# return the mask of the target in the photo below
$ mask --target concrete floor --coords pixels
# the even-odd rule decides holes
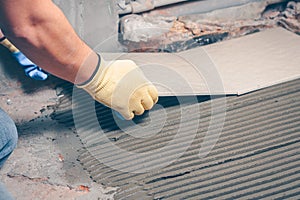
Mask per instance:
[[[116,188],[105,188],[98,184],[94,183],[78,161],[79,151],[82,147],[80,141],[74,131],[58,123],[49,117],[52,111],[51,106],[56,103],[57,98],[55,86],[58,80],[51,76],[48,81],[44,82],[34,81],[24,75],[21,68],[10,56],[6,49],[0,47],[0,107],[8,113],[16,123],[19,134],[18,146],[0,171],[0,179],[6,186],[12,195],[16,200],[61,199],[68,200],[74,199],[83,200],[87,199],[91,200],[96,199],[113,199]]]

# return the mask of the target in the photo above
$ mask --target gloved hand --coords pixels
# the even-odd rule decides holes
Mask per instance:
[[[147,80],[143,73],[139,68],[133,61],[129,60],[119,60],[108,62],[99,56],[100,64],[95,71],[93,76],[86,83],[76,86],[87,91],[94,99],[107,106],[115,110],[121,114],[124,118],[128,120],[132,119],[136,115],[141,115],[144,111],[152,108],[154,104],[158,101],[158,94],[157,90],[154,85]]]
[[[18,51],[19,52],[12,53],[12,55],[17,61],[24,69],[26,75],[36,80],[45,80],[49,77],[48,76],[47,72],[46,72],[36,65],[29,60],[22,52]]]

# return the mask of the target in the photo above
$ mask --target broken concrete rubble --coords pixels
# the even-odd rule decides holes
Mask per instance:
[[[177,18],[173,17],[160,17],[160,16],[153,18],[143,18],[142,16],[133,14],[133,15],[123,17],[121,21],[121,25],[120,29],[123,34],[123,39],[125,40],[129,40],[135,42],[141,42],[139,41],[147,42],[148,38],[151,38],[159,36],[167,32],[172,28],[174,20]],[[142,28],[137,28],[137,27],[141,27]],[[134,30],[134,32],[132,31],[130,30]]]
[[[121,43],[127,47],[129,52],[176,52],[228,39],[238,37],[259,31],[280,26],[299,34],[300,27],[299,6],[299,2],[289,1],[291,2],[281,1],[276,1],[263,1],[253,2],[243,5],[199,14],[168,18],[156,15],[157,16],[146,13],[141,15],[129,15],[125,16],[125,20],[121,20],[122,36]],[[146,22],[148,28],[143,29],[142,24]],[[206,42],[198,42],[208,38],[213,38]]]
[[[287,4],[286,8],[283,12],[278,14],[275,18],[277,18],[279,25],[280,25],[289,30],[298,34],[300,34],[300,2],[296,2],[292,1]]]

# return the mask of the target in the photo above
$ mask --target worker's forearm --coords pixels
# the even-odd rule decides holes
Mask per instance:
[[[25,54],[35,63],[47,71],[59,77],[74,83],[80,83],[89,79],[93,72],[98,62],[98,57],[77,35],[59,8],[50,0],[37,1],[27,0],[1,0],[0,11],[0,26],[3,30],[6,36]],[[82,66],[81,73],[77,73]]]

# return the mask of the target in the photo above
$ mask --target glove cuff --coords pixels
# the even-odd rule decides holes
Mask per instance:
[[[0,42],[1,42],[6,39],[7,39],[4,35],[1,39],[0,37]]]
[[[105,63],[104,59],[97,53],[98,58],[98,62],[96,67],[93,73],[90,78],[86,81],[82,83],[78,84],[74,84],[76,85],[76,87],[84,89],[89,92],[88,90],[92,90],[92,88],[95,83],[95,81],[98,82],[103,71],[104,71],[105,66],[104,62]]]

